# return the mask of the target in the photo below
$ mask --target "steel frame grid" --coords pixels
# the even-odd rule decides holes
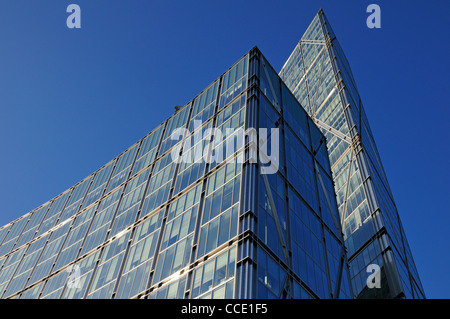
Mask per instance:
[[[352,163],[356,160],[363,182],[363,187],[370,209],[371,222],[375,228],[375,234],[349,257],[349,261],[353,260],[358,254],[374,240],[378,242],[388,273],[387,279],[391,288],[393,297],[400,298],[406,296],[402,290],[394,259],[392,255],[398,249],[404,250],[403,254],[405,266],[408,270],[413,297],[424,297],[422,288],[422,296],[414,296],[414,285],[421,287],[419,278],[419,285],[415,282],[409,268],[409,263],[406,258],[407,254],[405,247],[407,243],[389,186],[386,179],[384,171],[375,146],[373,146],[377,163],[381,170],[373,172],[375,166],[372,158],[368,156],[361,139],[363,115],[364,115],[364,125],[368,125],[359,95],[357,97],[357,103],[353,100],[353,95],[349,94],[340,70],[349,73],[348,78],[357,94],[356,83],[341,48],[339,56],[335,51],[334,44],[337,40],[321,8],[308,29],[312,27],[313,23],[319,23],[324,40],[303,39],[308,32],[307,30],[283,66],[280,72],[280,76],[288,76],[285,70],[296,51],[302,60],[303,76],[295,85],[294,93],[303,81],[308,81],[307,75],[320,55],[321,51],[315,56],[310,66],[306,70],[302,44],[322,45],[328,52],[328,58],[333,68],[333,74],[336,84],[319,107],[312,109],[310,105],[308,110],[317,125],[335,137],[348,143],[348,147],[333,164],[334,168],[347,152],[351,152],[350,161],[347,165],[348,173],[347,185],[342,206],[344,210],[341,214],[341,223],[343,228],[346,215],[347,202],[350,195],[348,191],[351,174]],[[344,134],[338,130],[316,118],[318,111],[333,93],[338,88],[339,99],[344,107],[343,111],[349,130],[350,136]],[[395,224],[400,226],[400,238],[396,238],[402,247],[396,247],[389,236],[397,237],[396,233],[390,234],[386,229],[383,220],[391,222],[389,215],[381,213],[379,201],[383,202],[384,198],[378,198],[376,188],[380,194],[380,186],[375,183],[371,174],[381,174],[382,183],[395,208]],[[351,109],[356,107],[358,115],[357,122]],[[369,141],[374,145],[374,140],[368,127],[367,132],[370,136]],[[320,67],[322,73],[324,61]],[[319,79],[317,87],[322,83]],[[308,93],[310,88],[306,83]]]
[[[43,286],[39,296],[43,293],[47,280],[56,275],[62,273],[66,269],[80,260],[98,252],[100,259],[104,249],[107,245],[119,237],[121,233],[130,232],[119,271],[111,297],[114,298],[118,288],[120,275],[123,271],[125,261],[129,252],[133,235],[137,226],[153,216],[151,212],[143,218],[140,217],[145,197],[156,162],[169,152],[176,144],[170,148],[163,154],[159,154],[161,146],[163,142],[167,124],[174,115],[163,123],[164,127],[158,143],[156,154],[153,161],[138,172],[133,172],[134,166],[139,155],[140,148],[145,138],[161,127],[161,125],[147,135],[111,161],[73,187],[68,190],[72,192],[76,187],[89,178],[90,178],[89,185],[78,205],[78,210],[66,221],[70,222],[75,220],[79,216],[86,211],[103,200],[105,196],[119,189],[126,186],[128,182],[146,169],[150,169],[149,175],[141,201],[134,222],[126,228],[120,233],[102,242],[100,245],[80,256],[83,243],[81,246],[74,261],[59,269],[56,273],[52,273],[29,286],[10,297],[20,297],[22,293],[42,284]],[[242,169],[241,178],[241,197],[239,219],[238,225],[239,229],[237,238],[229,240],[228,242],[212,251],[200,260],[194,260],[194,251],[191,252],[191,257],[190,262],[185,271],[189,273],[186,283],[185,298],[189,293],[189,285],[192,280],[192,276],[194,268],[217,255],[222,249],[237,245],[238,251],[236,260],[234,297],[254,296],[255,291],[251,286],[256,282],[251,280],[256,274],[255,262],[251,260],[256,258],[256,244],[260,245],[264,244],[257,237],[253,237],[250,230],[255,228],[257,219],[255,215],[248,211],[243,212],[244,201],[248,199],[246,191],[243,186],[245,180],[249,181],[248,177],[256,176],[258,165],[250,164],[248,160],[243,164],[246,168]],[[126,180],[112,189],[107,191],[108,186],[114,173],[117,163],[117,159],[133,147],[138,147],[132,163]],[[97,173],[114,161],[114,166],[109,174],[109,177],[103,187],[102,194],[98,199],[87,206],[83,208],[83,202],[88,195]],[[248,120],[251,115],[251,108],[257,113],[258,107],[258,100],[253,99],[255,92],[257,96],[261,94],[257,85],[255,85],[258,81],[257,77],[252,79],[249,73],[247,89],[240,94],[247,94],[246,117]],[[148,297],[153,292],[171,282],[171,279],[164,280],[156,285],[151,285],[153,275],[157,261],[156,257],[158,249],[156,249],[151,270],[148,279],[147,289],[134,296],[136,298]],[[198,219],[201,213],[202,198],[204,197],[205,181],[209,173],[205,167],[205,173],[201,179],[182,191],[183,194],[200,183],[203,183],[203,191],[199,202]],[[317,297],[313,291],[296,275],[292,271],[290,265],[286,265],[289,270],[288,283],[295,279],[311,295]],[[85,289],[84,297],[88,296],[99,265],[99,260],[97,260],[90,276],[88,284]],[[173,198],[170,198],[168,202],[151,210],[154,212],[159,211],[160,207],[165,207],[164,218],[167,218],[167,213],[170,203],[182,193]],[[59,220],[55,220],[55,226],[44,233],[37,237],[33,238],[32,242],[36,241],[60,227]],[[218,103],[220,96],[220,83],[219,85],[216,104],[216,110],[214,114],[214,122],[218,114]],[[123,197],[123,191],[117,202],[117,206],[114,212],[114,216],[116,215]],[[158,237],[158,246],[160,245],[164,227],[164,220]],[[110,222],[105,239],[109,237],[114,218]],[[292,297],[293,293],[288,288],[285,292],[284,297]],[[263,56],[255,47],[252,51],[254,56],[257,55]],[[194,233],[198,238],[199,222],[197,219],[197,225]],[[93,221],[93,217],[85,234],[85,237],[88,233]],[[257,72],[258,66],[253,66],[249,64],[249,69],[254,68]],[[171,192],[173,192],[175,177],[171,184]],[[213,169],[213,172],[218,170],[221,166],[219,165]],[[48,202],[53,203],[60,195]],[[59,213],[61,217],[64,210],[64,206]],[[68,196],[65,205],[69,202],[71,196]],[[252,206],[257,205],[255,201],[249,205]],[[250,265],[244,272],[246,263]],[[66,287],[59,293],[62,296]],[[248,147],[246,147],[244,152],[248,153]],[[15,251],[15,250],[7,254],[5,258]],[[186,124],[189,125],[189,115]],[[258,117],[253,114],[256,121]],[[56,260],[61,252],[59,250]],[[178,165],[175,170],[175,175],[178,168]],[[98,210],[97,206],[94,217]],[[17,240],[21,237],[19,233]],[[88,238],[84,237],[83,242]],[[255,196],[253,200],[258,200]],[[41,253],[46,248],[43,247]],[[242,289],[244,285],[246,288]]]
[[[284,254],[286,260],[283,260],[268,247],[257,235],[258,213],[258,190],[259,186],[258,179],[259,175],[263,178],[265,187],[270,198],[271,193],[269,184],[264,175],[259,173],[260,165],[259,163],[254,164],[248,163],[245,171],[251,175],[246,177],[243,191],[252,199],[244,208],[245,212],[245,217],[250,220],[245,224],[249,226],[244,230],[247,234],[248,240],[242,250],[247,252],[245,259],[246,264],[242,266],[241,276],[246,278],[246,281],[241,282],[241,288],[237,290],[242,293],[237,298],[253,298],[257,297],[256,293],[257,275],[257,247],[261,247],[269,256],[277,261],[287,273],[286,279],[289,280],[283,284],[283,288],[280,293],[286,298],[293,298],[293,291],[288,287],[292,287],[294,279],[305,290],[312,296],[319,299],[319,296],[296,274],[292,271],[292,253],[290,239],[285,243],[287,250]],[[265,74],[269,82],[270,80],[266,70],[260,70],[260,60],[265,59],[261,52],[256,48],[251,50],[249,64],[253,73],[249,75],[249,87],[254,86],[254,92],[249,98],[248,105],[254,106],[248,110],[256,113],[249,117],[248,127],[259,127],[259,103],[260,99],[265,99],[270,103],[266,98],[264,94],[259,88],[259,76]],[[331,293],[330,298],[339,298],[340,286],[343,271],[347,272],[346,278],[350,278],[347,265],[346,252],[342,237],[337,241],[341,244],[340,261],[340,267],[337,275],[338,281],[333,291],[330,279],[327,250],[325,242],[324,228],[329,228],[322,219],[320,215],[317,215],[322,224],[322,239],[324,243],[323,247],[325,252],[326,267],[329,290]],[[280,135],[284,137],[284,126],[285,122],[282,114],[283,110],[282,103],[276,99],[280,105],[279,122],[279,126],[283,133]],[[287,237],[291,238],[290,234],[289,212],[286,211],[287,224]],[[321,175],[318,175],[317,166],[314,166],[315,178],[319,179]],[[284,177],[285,189],[291,184]],[[286,171],[286,157],[282,156],[285,162],[281,163]],[[342,234],[340,230],[340,224],[335,224],[338,229],[338,233]],[[275,85],[269,84],[272,91]],[[312,122],[308,121],[308,125],[314,125]],[[334,236],[333,232],[329,229],[329,233]],[[248,251],[254,252],[253,257]],[[286,203],[289,200],[286,193]],[[331,178],[331,173],[326,178]],[[268,65],[272,70],[276,74],[272,67]],[[278,216],[275,210],[274,216]],[[286,150],[283,145],[282,150]],[[316,161],[316,165],[321,165]],[[290,207],[286,205],[286,210]],[[284,144],[283,138],[281,143]],[[315,210],[310,207],[311,211]],[[274,203],[271,206],[275,207]],[[350,283],[349,287],[351,291]]]

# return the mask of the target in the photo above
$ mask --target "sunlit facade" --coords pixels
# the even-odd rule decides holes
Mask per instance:
[[[349,64],[335,35],[324,13],[320,10],[297,45],[280,72],[280,76],[327,138],[327,145],[338,206],[348,254],[353,291],[357,298],[424,298],[425,296],[419,277],[376,146]],[[381,288],[369,289],[365,283],[370,273],[367,268],[371,263],[381,267]]]
[[[0,298],[35,298],[109,298],[159,298],[352,298],[349,272],[325,138],[258,49],[254,48],[189,103],[176,109],[175,114],[117,157],[68,190],[34,210],[0,229]],[[228,129],[238,129],[247,132],[253,127],[258,134],[234,134]],[[179,128],[185,129],[176,139],[173,134]],[[266,146],[266,153],[252,152],[256,149]],[[262,129],[272,133],[265,139]],[[273,170],[265,175],[263,168]]]

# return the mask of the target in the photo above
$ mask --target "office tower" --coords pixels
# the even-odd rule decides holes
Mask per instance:
[[[178,106],[170,118],[124,152],[68,190],[29,213],[0,229],[0,298],[326,298],[352,298],[344,243],[332,181],[325,138],[256,47],[255,47],[202,92],[184,106]]]
[[[280,72],[281,77],[316,124],[327,137],[327,145],[342,226],[348,253],[353,290],[357,298],[425,298],[424,292],[419,277],[376,146],[349,64],[337,39],[324,13],[320,10],[297,45]],[[375,270],[374,264],[381,267],[381,288],[369,288],[366,284],[367,277]]]

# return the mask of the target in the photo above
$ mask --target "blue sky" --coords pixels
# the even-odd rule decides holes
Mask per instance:
[[[449,61],[448,1],[273,1],[170,1],[42,0],[38,1],[0,0],[0,226],[21,216],[67,189],[119,154],[173,114],[173,105],[184,105],[256,44],[276,70],[280,69],[320,7],[324,9],[351,65],[418,269],[428,298],[449,298],[450,239],[449,178],[448,88],[450,71]],[[366,6],[375,2],[381,6],[381,29],[366,28]],[[76,2],[81,8],[81,29],[68,29],[66,25],[66,6]]]

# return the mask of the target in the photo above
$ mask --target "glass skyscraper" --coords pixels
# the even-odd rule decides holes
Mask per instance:
[[[34,210],[0,229],[0,298],[230,298],[352,298],[350,275],[338,207],[334,191],[331,166],[335,161],[333,149],[328,155],[325,137],[288,88],[294,82],[288,80],[286,86],[258,49],[255,47],[189,103],[175,108],[175,113],[166,121],[114,159],[68,190]],[[356,245],[349,246],[353,257]]]
[[[286,62],[280,73],[282,79],[327,138],[327,145],[338,206],[348,254],[353,291],[357,298],[424,298],[425,296],[419,277],[376,146],[349,64],[337,39],[324,13],[320,10]],[[367,289],[366,280],[368,276],[367,267],[374,264],[381,268],[381,287],[377,289]]]

